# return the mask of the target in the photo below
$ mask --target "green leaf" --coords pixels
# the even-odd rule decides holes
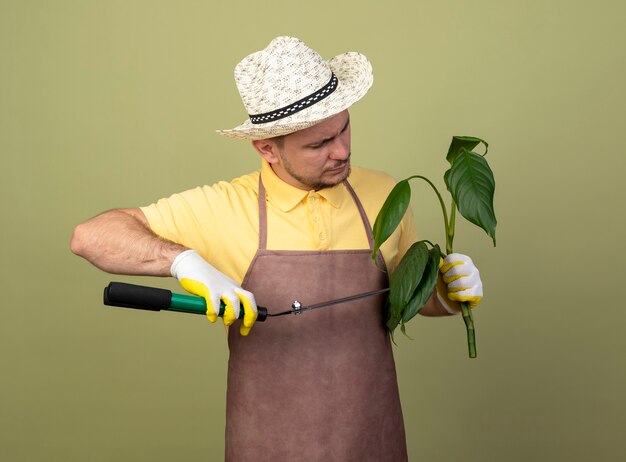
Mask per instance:
[[[390,282],[390,290],[389,299],[392,306],[404,306],[408,303],[421,279],[429,257],[428,249],[425,242],[420,241],[413,244],[405,254],[392,275]]]
[[[377,252],[382,244],[388,239],[398,226],[405,214],[410,202],[411,192],[408,180],[402,180],[394,186],[378,214],[373,227],[374,247],[372,254],[372,259],[375,260]]]
[[[388,301],[388,306],[387,327],[392,331],[396,328],[401,319],[408,303],[411,299],[420,281],[429,258],[429,253],[425,242],[420,241],[413,244],[405,254],[392,275],[390,282],[390,291]]]
[[[408,339],[413,340],[413,338],[408,335],[406,331],[406,325],[403,321],[400,325],[401,329],[401,333],[402,332],[404,336],[406,336]]]
[[[492,239],[495,247],[496,243],[495,229],[497,224],[493,204],[493,198],[495,190],[495,182],[493,174],[485,158],[479,154],[462,149],[454,160],[450,169],[445,173],[444,178],[446,185],[452,196],[462,216],[472,223],[482,228]]]
[[[400,322],[402,318],[402,317],[399,311],[395,312],[392,312],[390,308],[388,308],[388,317],[387,322],[386,324],[388,329],[392,335],[392,340],[394,331]]]
[[[402,320],[405,324],[416,315],[426,303],[429,299],[434,291],[439,273],[439,264],[441,256],[440,246],[436,245],[429,252],[428,260],[419,283],[415,290],[404,311]]]
[[[456,158],[461,152],[463,150],[471,151],[482,142],[485,146],[487,152],[488,147],[488,143],[485,141],[479,138],[467,136],[453,136],[446,158],[446,159],[451,165]]]

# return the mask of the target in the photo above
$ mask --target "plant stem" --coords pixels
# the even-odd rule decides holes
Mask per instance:
[[[446,228],[446,253],[449,254],[453,253],[453,245],[455,230],[456,206],[454,199],[451,203],[450,221]]]
[[[427,178],[423,176],[419,175],[414,175],[406,179],[407,181],[413,178],[417,178],[422,179],[428,183],[432,188],[437,196],[440,204],[444,220],[444,224],[446,239],[447,243],[447,237],[449,233],[448,217],[446,207],[443,199],[441,195],[435,185]],[[454,230],[452,230],[452,234],[454,234]]]
[[[471,308],[467,302],[461,302],[461,309],[464,322],[466,327],[467,335],[467,339],[469,354],[469,358],[476,358],[477,356],[475,334],[475,330],[473,321],[472,312]]]
[[[470,358],[477,358],[475,331],[471,307],[465,302],[460,302],[463,320],[466,326],[468,350]],[[446,253],[449,254],[453,253],[453,244],[455,228],[456,206],[455,202],[452,200],[450,218],[450,222],[446,229]]]

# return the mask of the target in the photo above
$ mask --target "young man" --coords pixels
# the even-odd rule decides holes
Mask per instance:
[[[230,351],[227,400],[226,460],[338,460],[406,461],[405,435],[392,351],[384,320],[385,297],[381,295],[298,316],[275,318],[251,331],[256,319],[257,302],[271,313],[288,309],[295,298],[312,304],[388,287],[388,276],[417,235],[410,213],[382,248],[375,264],[371,259],[373,239],[370,225],[396,181],[382,173],[351,166],[349,107],[365,95],[373,81],[370,63],[360,53],[345,53],[327,61],[295,37],[277,37],[263,50],[245,57],[235,68],[236,83],[250,118],[234,129],[218,131],[225,136],[249,140],[262,159],[262,169],[233,180],[180,193],[142,208],[107,211],[76,227],[70,247],[105,272],[175,277],[187,291],[206,297],[209,321],[216,322],[221,299],[227,306],[223,321],[230,326],[228,337]],[[478,303],[483,295],[479,273],[469,258],[455,253],[445,260],[447,289],[433,297],[420,313],[428,315],[446,315],[459,311],[453,299]],[[241,308],[245,311],[242,322],[237,320]]]

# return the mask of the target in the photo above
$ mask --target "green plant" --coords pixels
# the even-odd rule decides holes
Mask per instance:
[[[464,218],[483,229],[492,239],[495,247],[496,243],[495,233],[496,221],[493,204],[495,182],[493,174],[485,158],[488,150],[488,143],[479,138],[466,136],[453,136],[446,158],[451,167],[444,173],[444,182],[452,197],[449,216],[442,196],[430,180],[420,175],[413,175],[397,183],[388,196],[375,221],[373,229],[375,245],[372,255],[373,260],[381,245],[392,235],[404,216],[411,198],[410,180],[415,178],[425,180],[436,193],[443,213],[445,232],[445,255],[439,246],[427,240],[418,241],[409,248],[394,272],[390,282],[390,291],[387,308],[387,327],[392,334],[399,324],[402,332],[406,335],[405,324],[417,314],[431,296],[435,288],[438,276],[440,258],[453,252],[457,208]],[[462,315],[466,327],[469,353],[470,358],[477,357],[474,325],[471,309],[467,303],[461,303]],[[481,144],[485,147],[485,153],[481,155],[473,151]]]

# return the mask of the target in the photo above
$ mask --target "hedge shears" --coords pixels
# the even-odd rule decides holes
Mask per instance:
[[[207,307],[204,297],[175,293],[166,289],[116,282],[110,282],[104,290],[104,304],[108,306],[124,307],[154,311],[164,310],[196,314],[206,314]],[[289,310],[270,314],[266,307],[257,306],[258,316],[257,321],[263,322],[269,317],[275,317],[293,314],[301,314],[305,312],[383,294],[389,291],[389,287],[384,289],[344,297],[311,305],[303,305],[299,300],[294,300]],[[222,301],[219,316],[223,316],[225,306]],[[243,318],[244,312],[241,308],[239,319]]]

